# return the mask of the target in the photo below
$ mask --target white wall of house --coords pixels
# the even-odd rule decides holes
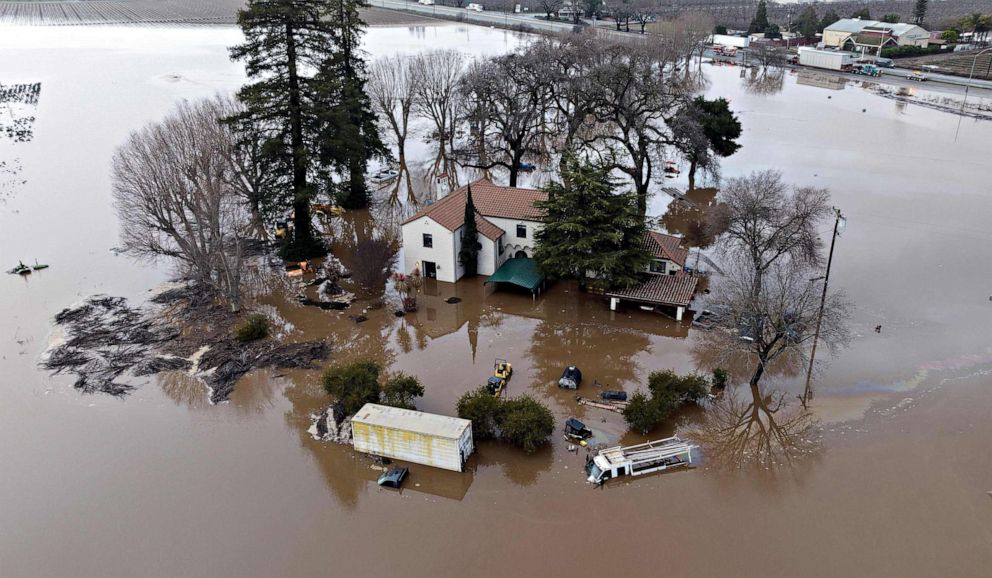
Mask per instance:
[[[455,282],[464,275],[464,269],[457,258],[461,247],[461,228],[452,233],[430,218],[425,216],[402,226],[403,255],[403,273],[409,273],[416,267],[420,267],[423,273],[423,263],[427,261],[435,263],[438,281]],[[491,275],[507,260],[514,257],[518,251],[524,251],[528,257],[533,257],[536,243],[534,237],[542,226],[541,222],[488,217],[487,219],[504,230],[503,240],[504,250],[501,256],[498,250],[498,242],[479,234],[479,241],[482,246],[479,253],[478,274],[483,275]],[[433,247],[427,248],[423,246],[423,234],[432,234]],[[526,237],[517,237],[517,224],[526,227]]]
[[[494,273],[497,267],[496,261],[497,251],[496,242],[480,234],[478,240],[481,246],[478,256],[477,274],[482,275],[490,275]],[[453,267],[456,272],[454,280],[460,279],[464,274],[464,268],[459,261],[458,257],[462,244],[462,228],[460,228],[453,233],[454,255]]]
[[[404,254],[403,273],[409,273],[416,267],[420,267],[423,273],[423,262],[429,261],[435,263],[437,267],[437,279],[441,281],[452,282],[456,281],[456,254],[454,234],[427,216],[408,223],[402,227],[402,235]],[[423,234],[432,234],[433,247],[427,248],[423,246]]]
[[[647,272],[654,274],[674,274],[682,270],[682,267],[676,263],[665,259],[653,259],[652,261],[657,264],[655,268],[658,270],[652,270],[651,264],[648,265]]]
[[[500,265],[507,260],[514,257],[518,251],[524,251],[528,257],[533,257],[536,245],[535,234],[542,229],[542,223],[535,221],[490,217],[486,218],[505,232],[503,237],[504,253],[498,261]],[[523,225],[526,229],[526,237],[517,237],[517,225]]]

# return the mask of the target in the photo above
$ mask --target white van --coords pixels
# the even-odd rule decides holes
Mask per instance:
[[[483,12],[484,9],[482,5],[477,3],[471,3],[466,6],[466,10],[476,11],[479,12]]]
[[[435,2],[433,1],[435,0],[418,0],[418,4],[429,6],[433,6]]]

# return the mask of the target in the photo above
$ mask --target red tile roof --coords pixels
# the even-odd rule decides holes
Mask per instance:
[[[682,238],[652,231],[649,231],[645,237],[642,246],[656,258],[669,260],[681,266],[684,266],[689,253],[688,249],[681,246],[682,242]]]
[[[540,221],[541,217],[540,211],[534,206],[534,202],[547,199],[546,193],[541,190],[499,186],[486,179],[482,179],[457,189],[438,201],[426,207],[405,221],[404,225],[425,216],[430,218],[452,232],[464,225],[464,213],[468,187],[471,186],[473,198],[477,213],[476,220],[480,233],[494,241],[505,232],[485,217]]]
[[[687,307],[693,298],[698,282],[697,278],[687,275],[653,275],[644,284],[626,289],[607,292],[607,296],[655,304]]]

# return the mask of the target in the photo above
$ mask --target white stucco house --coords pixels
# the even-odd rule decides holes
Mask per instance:
[[[481,248],[478,258],[478,274],[491,275],[509,259],[517,257],[533,257],[536,233],[542,228],[540,212],[534,205],[536,201],[548,199],[546,193],[540,190],[499,186],[486,179],[481,179],[458,189],[420,211],[402,223],[403,259],[403,270],[408,273],[418,267],[425,278],[435,278],[440,281],[455,282],[465,274],[458,258],[464,226],[464,215],[468,188],[471,187]]]

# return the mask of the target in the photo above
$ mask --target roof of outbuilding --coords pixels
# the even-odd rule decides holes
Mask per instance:
[[[698,282],[697,278],[686,275],[653,275],[645,283],[634,287],[607,292],[607,296],[654,304],[687,307],[692,300]]]
[[[649,230],[643,241],[642,246],[656,258],[669,260],[683,267],[688,256],[688,249],[681,246],[682,242],[682,238]]]
[[[914,24],[904,23],[889,23],[876,20],[865,20],[848,18],[842,19],[826,27],[825,31],[856,33],[864,32],[866,28],[870,28],[876,31],[885,30],[889,31],[896,36],[900,36],[916,28],[924,29]]]
[[[450,231],[455,231],[464,224],[464,214],[468,188],[472,189],[473,202],[477,212],[477,225],[481,234],[492,240],[498,239],[504,231],[484,217],[537,221],[541,221],[541,213],[533,204],[537,201],[547,199],[547,194],[542,190],[499,186],[486,179],[481,179],[457,189],[438,201],[426,207],[405,221],[404,225],[423,217],[429,217]]]

